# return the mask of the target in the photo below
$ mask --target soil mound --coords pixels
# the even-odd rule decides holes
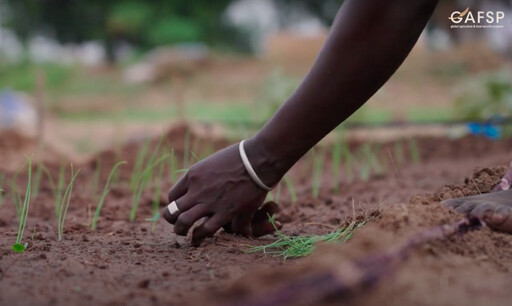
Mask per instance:
[[[385,257],[393,249],[407,241],[412,235],[433,227],[456,222],[464,217],[451,209],[441,205],[438,201],[452,197],[489,192],[500,179],[506,168],[502,167],[476,169],[471,177],[462,185],[448,185],[436,193],[414,197],[409,204],[400,204],[387,207],[379,218],[356,233],[353,239],[340,247],[323,246],[309,259],[284,267],[272,267],[241,279],[219,296],[223,303],[242,305],[265,302],[267,296],[285,296],[287,291],[295,287],[300,298],[280,305],[312,305],[347,303],[357,305],[460,305],[470,303],[493,305],[505,305],[511,300],[512,294],[508,286],[512,267],[512,235],[495,232],[485,228],[462,235],[457,235],[443,239],[436,239],[414,250],[409,257],[400,258],[396,267],[380,275],[377,284],[368,288],[354,288],[350,296],[322,296],[317,289],[315,294],[308,294],[307,286],[317,286],[324,289],[330,282],[322,278],[335,270],[351,287],[351,281],[362,270],[353,263],[369,258]],[[307,292],[302,294],[300,288],[304,288]]]

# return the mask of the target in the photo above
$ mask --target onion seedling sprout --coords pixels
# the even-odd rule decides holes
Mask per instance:
[[[361,180],[365,182],[369,180],[371,172],[371,168],[369,163],[363,160],[361,163],[359,170]]]
[[[294,186],[293,185],[292,181],[288,177],[284,177],[284,181],[290,195],[292,203],[294,203],[297,201],[297,197]]]
[[[18,216],[19,217],[20,217],[22,208],[21,197],[20,193],[16,184],[15,179],[14,178],[11,182],[11,195],[16,212]]]
[[[32,197],[35,198],[38,196],[40,189],[40,183],[44,166],[42,162],[40,162],[37,167],[34,176],[34,181],[32,189]]]
[[[137,152],[137,156],[134,165],[130,181],[130,188],[133,192],[135,189],[138,177],[140,173],[143,166],[144,161],[149,150],[150,141],[146,141]]]
[[[126,162],[125,161],[121,161],[116,164],[112,169],[109,175],[105,185],[99,202],[94,214],[91,224],[91,230],[96,230],[97,226],[97,222],[106,197],[110,191],[109,186],[113,176],[116,171],[121,165],[126,164]]]
[[[65,221],[71,198],[73,189],[74,182],[80,172],[80,168],[75,174],[72,164],[71,166],[71,177],[63,196],[59,199],[62,201],[59,203],[59,209],[57,217],[58,217],[58,237],[59,241],[62,240]]]
[[[31,196],[32,182],[32,157],[26,156],[28,163],[27,185],[26,188],[25,196],[21,212],[19,215],[19,224],[16,242],[12,247],[13,251],[20,253],[24,252],[28,244],[23,244],[21,243],[26,225],[28,214]]]
[[[15,173],[10,183],[11,193],[16,212],[19,218],[21,216],[22,208],[22,204],[21,195],[17,185],[18,177],[22,170],[25,169],[25,165],[28,165],[26,161],[22,166],[18,168],[18,169]]]
[[[62,194],[62,191],[64,187],[65,179],[65,168],[62,164],[59,168],[59,170],[58,179],[56,189],[54,189],[55,199],[55,213],[56,217],[59,217]]]
[[[130,221],[134,221],[135,219],[141,197],[144,190],[151,179],[152,172],[154,168],[170,156],[168,154],[164,154],[161,158],[153,162],[148,164],[144,170],[137,175],[137,177],[133,196],[132,207],[130,214]]]
[[[367,144],[365,144],[362,149],[363,154],[365,155],[367,160],[376,175],[382,175],[386,172],[385,171],[371,145]],[[380,147],[376,150],[379,151]]]

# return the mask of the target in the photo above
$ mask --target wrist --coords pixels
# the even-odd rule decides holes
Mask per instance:
[[[269,186],[274,187],[281,179],[290,167],[283,159],[276,150],[269,148],[262,140],[255,136],[255,137],[248,139],[244,142],[244,146],[246,154],[254,170],[263,183]]]

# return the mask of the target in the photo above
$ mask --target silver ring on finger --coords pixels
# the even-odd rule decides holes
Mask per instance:
[[[172,201],[167,207],[168,210],[171,215],[176,214],[174,213],[180,212],[179,207],[178,209],[176,201]]]

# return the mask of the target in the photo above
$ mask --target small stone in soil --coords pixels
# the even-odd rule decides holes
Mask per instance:
[[[138,283],[138,287],[140,288],[144,288],[144,289],[149,287],[150,281],[150,279],[145,279]]]

